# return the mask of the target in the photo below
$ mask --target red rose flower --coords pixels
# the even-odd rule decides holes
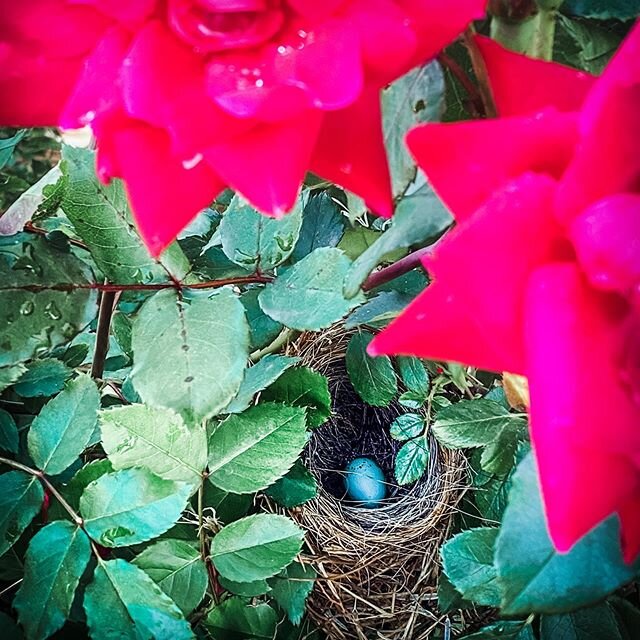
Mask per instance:
[[[152,252],[156,255],[228,184],[268,215],[281,215],[292,207],[307,169],[360,194],[379,215],[391,215],[389,176],[381,128],[379,92],[384,85],[435,54],[465,28],[471,20],[482,16],[486,0],[458,0],[452,4],[434,0],[147,0],[0,0],[0,122],[9,125],[60,125],[71,128],[90,123],[98,141],[98,172],[103,181],[117,175],[125,180],[139,228]]]
[[[371,354],[396,353],[463,362],[491,370],[521,373],[529,377],[531,400],[531,430],[551,538],[562,552],[605,518],[615,513],[620,517],[625,558],[630,562],[640,551],[640,152],[640,28],[638,24],[600,79],[551,63],[536,61],[506,51],[490,40],[479,39],[502,118],[454,125],[429,125],[410,132],[408,145],[442,198],[454,212],[458,225],[425,262],[434,282],[370,347]]]

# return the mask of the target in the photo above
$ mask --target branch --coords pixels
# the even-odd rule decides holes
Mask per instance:
[[[7,458],[0,457],[0,463],[21,471],[38,478],[48,492],[56,498],[61,505],[68,513],[76,525],[82,527],[83,525],[83,519],[73,509],[47,478],[42,471],[29,467],[23,464]]]
[[[225,286],[260,283],[265,284],[273,281],[274,277],[266,275],[260,275],[256,275],[237,277],[191,284],[187,284],[176,281],[167,283],[147,284],[108,284],[94,283],[86,284],[64,283],[45,285],[26,285],[18,287],[0,287],[0,291],[8,291],[12,290],[27,291],[37,293],[45,291],[52,291],[71,292],[77,290],[93,290],[104,292],[145,291],[158,291],[168,289],[192,289],[196,290],[221,288]]]
[[[434,245],[420,249],[412,253],[392,264],[386,267],[372,273],[367,279],[362,286],[363,291],[367,291],[374,289],[403,275],[418,267],[422,267],[422,259],[434,250]]]
[[[91,372],[92,379],[100,379],[103,375],[106,358],[108,354],[111,322],[116,301],[117,292],[104,291],[101,298],[99,310],[98,323],[96,333],[96,340]]]
[[[469,26],[464,34],[464,41],[470,56],[474,72],[478,81],[480,93],[484,107],[485,117],[494,118],[497,116],[497,110],[491,87],[487,69],[484,59],[475,41],[475,30],[473,26]]]

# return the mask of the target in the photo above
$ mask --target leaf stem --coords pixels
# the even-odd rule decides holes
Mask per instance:
[[[267,355],[275,353],[285,346],[288,342],[292,340],[298,332],[292,329],[284,328],[274,340],[274,341],[262,349],[254,351],[249,357],[252,363],[255,363]]]
[[[49,493],[54,496],[70,516],[75,524],[81,528],[84,524],[82,519],[78,513],[73,509],[49,480],[42,471],[33,468],[13,460],[4,457],[0,457],[0,464],[4,464],[13,468],[24,472],[30,475],[37,477]]]

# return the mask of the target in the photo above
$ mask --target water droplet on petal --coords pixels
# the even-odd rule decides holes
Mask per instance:
[[[182,165],[185,170],[191,170],[195,168],[203,159],[203,154],[198,153],[190,159],[182,161]]]

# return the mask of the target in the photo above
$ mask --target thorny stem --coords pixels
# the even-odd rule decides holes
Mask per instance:
[[[433,251],[434,245],[420,249],[412,253],[392,264],[372,273],[367,279],[362,286],[363,291],[369,291],[389,282],[407,273],[417,267],[422,267],[422,258],[429,254]]]
[[[187,284],[176,281],[168,283],[144,284],[103,284],[99,283],[81,284],[64,283],[51,285],[29,285],[17,287],[0,287],[0,291],[6,291],[16,289],[22,291],[28,291],[37,293],[43,291],[56,291],[69,292],[77,290],[94,290],[102,292],[147,291],[158,291],[168,289],[192,289],[196,290],[221,288],[225,286],[261,283],[265,284],[273,281],[274,277],[265,275],[253,275]]]
[[[469,25],[463,36],[465,44],[469,53],[474,73],[477,79],[485,113],[487,118],[493,118],[497,116],[497,110],[490,83],[487,68],[483,57],[474,39],[475,33],[475,28]]]
[[[95,348],[91,371],[91,377],[94,379],[99,379],[103,377],[105,363],[109,348],[109,342],[111,322],[116,301],[116,292],[108,291],[104,291],[101,298],[99,312]]]
[[[61,505],[67,512],[77,526],[83,527],[83,520],[68,503],[48,479],[42,471],[30,467],[8,458],[0,457],[0,463],[29,474],[38,478],[48,492],[56,498]]]

